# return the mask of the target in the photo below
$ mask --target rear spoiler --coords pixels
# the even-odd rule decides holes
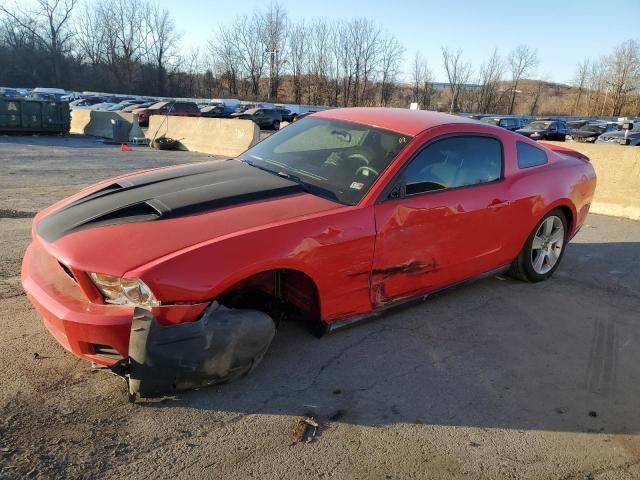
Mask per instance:
[[[588,162],[591,160],[587,156],[579,152],[569,148],[559,145],[555,144],[551,144],[544,142],[539,142],[547,148],[565,157],[571,157],[579,159]]]

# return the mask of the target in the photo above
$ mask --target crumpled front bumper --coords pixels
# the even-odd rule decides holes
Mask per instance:
[[[128,380],[130,396],[150,397],[232,381],[250,372],[262,359],[275,335],[275,323],[269,315],[255,310],[229,309],[214,301],[198,321],[166,326],[159,323],[150,311],[139,308],[135,308],[129,342],[129,356],[110,368],[115,372]]]

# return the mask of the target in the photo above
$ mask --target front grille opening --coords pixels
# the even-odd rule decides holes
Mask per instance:
[[[114,360],[120,360],[123,358],[113,347],[106,345],[96,344],[92,344],[94,354],[102,357]]]
[[[61,267],[65,272],[73,281],[77,283],[77,281],[74,276],[70,269],[64,264],[62,262],[58,262]]]

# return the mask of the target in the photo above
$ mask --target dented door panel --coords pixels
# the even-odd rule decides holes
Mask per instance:
[[[376,307],[401,299],[434,290],[495,268],[502,244],[502,236],[496,233],[504,226],[505,214],[502,208],[488,208],[502,193],[502,182],[417,195],[402,199],[384,202],[375,206],[377,233],[371,292],[372,304]]]

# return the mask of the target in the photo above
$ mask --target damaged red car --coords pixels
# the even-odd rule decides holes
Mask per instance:
[[[131,393],[147,396],[232,380],[251,371],[261,360],[274,336],[279,321],[285,317],[302,319],[317,336],[355,323],[469,279],[508,271],[515,277],[531,283],[548,279],[559,266],[568,241],[578,232],[587,215],[596,185],[596,176],[588,158],[572,150],[542,145],[512,132],[485,123],[434,112],[373,108],[325,110],[287,127],[233,159],[155,169],[106,180],[39,212],[33,223],[33,241],[23,258],[22,284],[49,331],[65,349],[89,361],[107,365],[128,379]]]

